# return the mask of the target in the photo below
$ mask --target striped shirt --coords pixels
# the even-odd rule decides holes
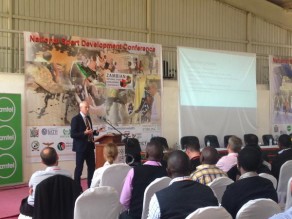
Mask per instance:
[[[227,177],[227,174],[223,171],[214,165],[204,164],[200,165],[195,169],[197,170],[193,172],[190,177],[195,181],[200,183],[206,185],[214,180],[215,178],[224,176]]]

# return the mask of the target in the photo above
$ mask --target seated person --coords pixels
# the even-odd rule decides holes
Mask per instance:
[[[70,173],[66,170],[62,170],[58,165],[58,160],[59,158],[57,153],[55,149],[51,147],[47,147],[42,150],[40,154],[41,160],[42,163],[48,167],[45,170],[37,171],[33,173],[29,181],[29,196],[21,201],[20,212],[23,215],[32,217],[33,216],[34,206],[35,191],[38,184],[44,180],[52,176],[59,174],[70,177],[71,178],[72,177]]]
[[[227,174],[223,171],[214,165],[217,163],[219,155],[216,149],[212,147],[206,147],[202,150],[200,158],[201,163],[191,175],[192,180],[196,181],[202,184],[206,185],[214,180],[215,178],[224,176],[227,177]]]
[[[189,159],[186,154],[181,151],[173,151],[170,155],[167,164],[167,171],[169,175],[172,179],[169,186],[155,193],[152,197],[149,206],[149,210],[148,219],[169,218],[185,218],[191,213],[199,208],[203,207],[212,206],[218,206],[218,201],[210,187],[201,184],[197,182],[191,180],[189,176],[190,172],[189,165]]]
[[[190,160],[190,172],[192,172],[196,170],[197,166],[199,166],[201,164],[200,161],[200,155],[201,155],[200,151],[200,147],[199,142],[187,142],[184,146],[186,150],[185,152],[188,156]]]
[[[249,201],[254,199],[263,198],[269,198],[278,203],[277,191],[275,190],[271,181],[265,178],[258,176],[256,171],[261,162],[261,153],[257,149],[250,147],[246,147],[240,151],[238,155],[238,168],[241,173],[239,180],[233,183],[227,187],[222,198],[222,202],[221,205],[235,218],[237,213],[242,206]]]
[[[136,166],[141,164],[141,149],[140,144],[138,140],[139,139],[133,138],[125,138],[121,141],[125,144],[125,149],[126,163],[131,166]]]
[[[120,219],[127,218],[141,219],[143,203],[144,192],[146,188],[151,182],[157,178],[167,176],[166,168],[162,167],[161,161],[163,156],[163,147],[156,141],[154,142],[149,142],[146,147],[146,155],[147,161],[142,165],[133,167],[128,173],[125,179],[120,198],[120,202],[126,210],[120,215]]]
[[[112,163],[113,164],[116,159],[118,155],[118,150],[116,144],[112,143],[109,143],[105,145],[103,149],[103,154],[104,158],[106,161],[103,166],[95,170],[92,181],[90,188],[91,186],[91,188],[100,186],[100,183],[101,177],[105,169],[109,167]]]
[[[241,149],[242,145],[242,140],[236,136],[232,136],[228,139],[227,152],[228,150],[228,155],[221,157],[217,163],[216,166],[225,172],[228,172],[233,166],[237,164],[237,159],[238,153]]]
[[[290,136],[286,134],[282,134],[279,138],[278,141],[278,145],[280,149],[277,156],[273,159],[272,164],[272,173],[277,180],[278,180],[281,166],[287,161],[292,159],[291,139],[291,137]]]

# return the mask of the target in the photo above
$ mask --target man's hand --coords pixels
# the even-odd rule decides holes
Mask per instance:
[[[86,135],[92,135],[93,134],[93,130],[88,128],[87,128],[84,133]]]

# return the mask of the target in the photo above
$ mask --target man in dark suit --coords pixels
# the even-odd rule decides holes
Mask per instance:
[[[80,178],[82,174],[84,161],[86,161],[87,167],[88,168],[87,177],[88,189],[90,186],[91,182],[95,168],[94,144],[94,135],[98,135],[100,133],[93,129],[91,120],[88,114],[89,110],[88,102],[84,101],[79,104],[80,110],[79,114],[72,118],[71,125],[71,138],[73,138],[73,151],[76,152],[76,166],[74,174],[74,179],[81,187]]]
[[[276,156],[272,162],[272,173],[278,181],[281,166],[287,161],[292,159],[291,139],[291,137],[290,136],[286,134],[282,134],[279,138],[278,141],[278,145],[280,149],[277,156]]]
[[[246,147],[240,151],[238,155],[238,168],[240,171],[241,175],[238,181],[235,182],[228,186],[227,187],[222,198],[222,206],[235,218],[237,213],[242,206],[249,201],[254,199],[263,198],[267,198],[271,199],[276,202],[278,201],[277,193],[273,186],[272,182],[268,179],[261,177],[256,173],[257,169],[261,162],[261,153],[256,148],[250,147]]]
[[[218,201],[210,187],[191,180],[189,176],[190,172],[189,157],[183,152],[178,150],[172,152],[169,157],[167,164],[167,170],[168,174],[172,179],[169,186],[155,193],[152,197],[149,206],[149,210],[148,219],[153,219],[166,218],[171,219],[186,218],[188,214],[189,214],[201,207],[214,206],[218,206]]]

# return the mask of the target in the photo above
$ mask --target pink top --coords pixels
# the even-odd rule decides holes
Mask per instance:
[[[125,179],[125,180],[121,194],[120,198],[120,202],[124,207],[125,209],[129,209],[132,192],[133,187],[132,186],[132,182],[134,175],[134,170],[132,169],[130,169]],[[161,166],[161,163],[156,161],[147,161],[143,164],[145,165],[160,166]]]
[[[216,165],[219,168],[225,172],[228,172],[233,166],[237,164],[237,159],[238,153],[229,153],[228,155],[224,156],[220,159],[219,160]]]

